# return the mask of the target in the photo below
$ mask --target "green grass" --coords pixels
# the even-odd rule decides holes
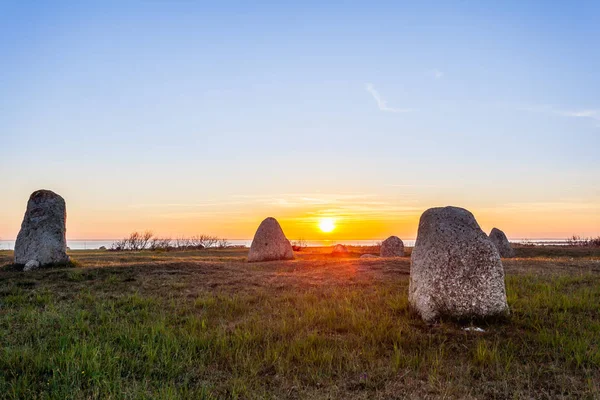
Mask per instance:
[[[162,398],[514,398],[599,398],[600,392],[600,265],[598,257],[552,261],[559,273],[528,273],[528,263],[544,263],[544,259],[513,260],[507,270],[507,292],[511,313],[509,319],[476,325],[485,329],[484,333],[468,332],[455,322],[444,321],[429,327],[410,312],[407,300],[408,259],[389,260],[327,259],[305,255],[293,262],[245,264],[242,251],[184,255],[120,254],[122,261],[116,262],[113,254],[86,252],[77,257],[79,268],[53,269],[24,273],[7,269],[0,271],[0,397],[13,399]]]

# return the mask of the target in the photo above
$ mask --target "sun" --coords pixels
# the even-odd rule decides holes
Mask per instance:
[[[327,233],[332,232],[335,228],[335,220],[332,218],[321,218],[319,221],[319,227],[321,231]]]

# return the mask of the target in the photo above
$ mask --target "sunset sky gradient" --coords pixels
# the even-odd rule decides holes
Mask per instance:
[[[243,2],[136,1],[90,2],[0,2],[0,238],[11,240],[17,235],[30,192],[42,188],[56,191],[67,200],[69,239],[107,239],[146,229],[172,236],[206,233],[237,239],[251,238],[261,220],[270,215],[279,220],[289,239],[381,239],[393,234],[407,239],[415,237],[420,213],[432,206],[457,205],[472,211],[486,232],[496,225],[511,238],[563,238],[573,235],[600,236],[600,3],[596,1],[554,2],[421,2],[382,2],[344,3],[296,2],[294,6]],[[334,217],[337,229],[327,234],[317,228],[319,217]]]

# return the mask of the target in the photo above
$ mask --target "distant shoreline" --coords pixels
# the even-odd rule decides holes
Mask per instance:
[[[331,246],[335,244],[341,244],[351,246],[371,246],[376,245],[384,239],[358,239],[352,240],[348,239],[342,240],[307,240],[305,242],[308,247],[322,247]],[[91,240],[67,239],[67,246],[72,250],[91,250],[103,247],[109,248],[118,239],[103,239]],[[529,245],[554,245],[563,246],[568,244],[568,239],[509,239],[510,243]],[[232,239],[227,241],[233,246],[245,246],[249,247],[252,243],[252,239]],[[15,240],[0,240],[0,250],[14,250]],[[413,247],[416,239],[403,239],[405,246]],[[294,241],[294,239],[289,240]]]

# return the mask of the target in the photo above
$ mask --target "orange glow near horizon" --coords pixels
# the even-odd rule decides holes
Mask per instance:
[[[247,196],[241,197],[232,196],[201,202],[178,203],[165,201],[161,203],[125,202],[117,204],[95,203],[85,197],[85,192],[67,193],[63,195],[67,202],[67,238],[71,240],[119,239],[134,231],[152,230],[159,237],[188,237],[200,234],[209,234],[233,240],[250,240],[262,220],[268,216],[276,217],[289,240],[380,240],[392,235],[405,239],[416,239],[420,215],[428,208],[450,204],[461,206],[473,212],[482,229],[487,233],[494,227],[500,228],[512,239],[554,239],[567,238],[575,234],[586,237],[599,236],[600,222],[597,203],[592,201],[508,203],[503,204],[454,197],[440,204],[439,200],[426,198],[415,200],[409,198],[359,193],[342,194],[322,193],[309,193]],[[20,227],[28,197],[24,194],[0,207],[0,239],[14,241]]]

